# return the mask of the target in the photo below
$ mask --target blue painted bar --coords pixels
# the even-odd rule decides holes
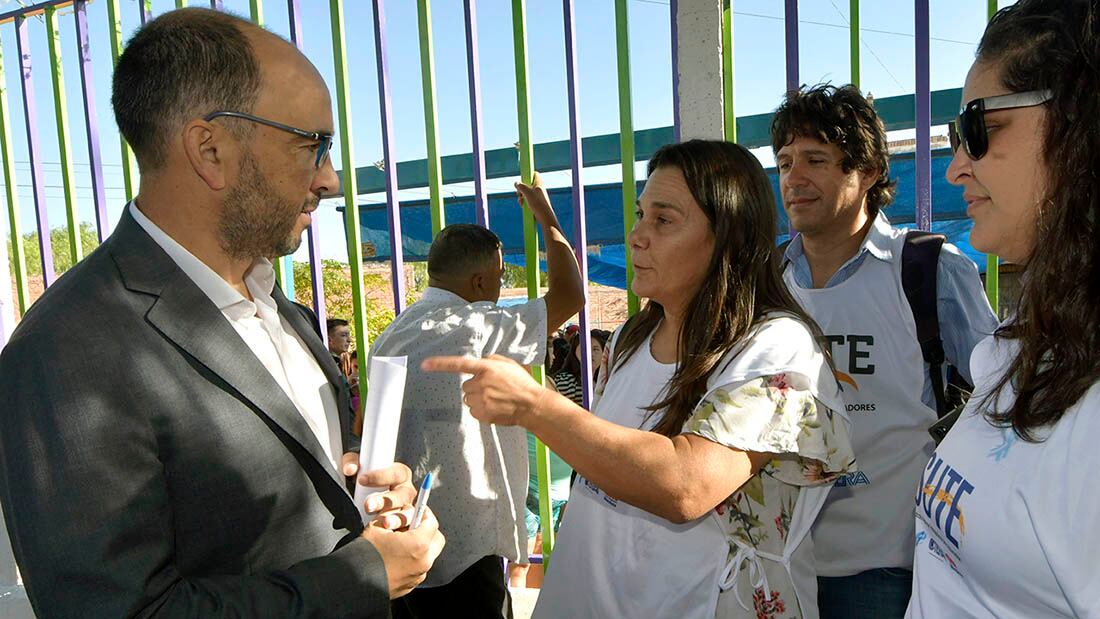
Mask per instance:
[[[485,153],[483,143],[481,108],[480,77],[478,49],[476,7],[476,0],[464,0],[464,9],[468,74],[468,86],[470,101],[472,148],[472,161],[476,220],[479,225],[489,228],[488,200],[485,186],[486,182],[485,171]]]
[[[681,124],[679,111],[680,107],[679,82],[678,59],[678,19],[677,15],[678,7],[678,0],[670,0],[670,21],[671,43],[672,82],[673,100],[673,112],[672,141],[677,143],[680,142],[681,130]]]
[[[22,92],[22,99],[25,117],[32,183],[32,191],[35,208],[44,285],[48,288],[56,279],[53,265],[51,240],[44,191],[44,179],[41,164],[41,157],[37,134],[38,123],[32,76],[32,61],[30,53],[29,35],[26,18],[20,16],[15,19],[17,35],[17,47],[20,57],[22,78],[21,82]]]
[[[391,258],[391,273],[394,298],[395,314],[399,314],[405,307],[405,286],[403,254],[401,244],[401,224],[399,210],[400,206],[397,195],[398,184],[396,155],[392,141],[393,134],[391,98],[389,88],[388,62],[386,54],[386,38],[383,0],[372,0],[374,11],[374,23],[375,46],[382,131],[384,169],[386,180],[386,193],[390,227],[389,232],[393,254]]]
[[[797,91],[800,85],[799,76],[799,53],[798,12],[798,0],[784,0],[785,36],[786,82],[787,92]]]
[[[585,302],[579,313],[579,334],[580,340],[583,404],[586,409],[590,407],[592,392],[592,370],[590,322],[588,300],[588,269],[586,219],[584,200],[582,143],[580,128],[576,49],[575,14],[573,0],[563,0],[564,27],[571,153],[572,165],[572,188],[574,235],[573,244],[579,265],[584,288]]]
[[[101,244],[110,233],[107,215],[102,160],[99,141],[98,122],[96,114],[93,67],[91,57],[86,6],[86,0],[77,0],[74,4],[75,27],[80,57],[79,63],[85,124],[91,173],[93,201],[98,238]]]
[[[930,139],[931,99],[930,90],[930,47],[929,0],[915,0],[915,49],[916,81],[915,106],[916,130],[916,218],[917,229],[930,230],[932,222],[931,207],[931,162]]]

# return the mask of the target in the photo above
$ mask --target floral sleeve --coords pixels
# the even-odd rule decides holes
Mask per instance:
[[[771,475],[784,482],[796,485],[813,485],[832,482],[839,476],[856,470],[846,422],[813,396],[804,378],[796,374],[781,373],[757,378],[738,384],[732,384],[716,389],[698,406],[685,426],[685,431],[741,451],[777,454],[768,466]]]

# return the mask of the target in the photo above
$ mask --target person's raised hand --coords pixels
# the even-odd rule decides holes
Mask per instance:
[[[537,411],[542,398],[552,393],[534,380],[525,368],[512,360],[498,355],[479,359],[473,359],[456,356],[442,356],[425,359],[421,365],[422,370],[430,372],[447,372],[473,375],[462,384],[463,400],[474,417],[480,421],[502,425],[523,425],[531,413]]]
[[[556,216],[552,209],[548,195],[543,185],[542,179],[539,173],[535,172],[530,185],[519,182],[514,183],[520,201],[526,208],[530,209],[536,221],[544,226],[556,221]]]
[[[361,536],[371,543],[382,557],[387,576],[390,598],[395,599],[408,593],[424,580],[429,570],[445,546],[445,538],[439,530],[439,524],[431,509],[425,507],[420,525],[414,529],[390,530],[373,522],[365,528]]]

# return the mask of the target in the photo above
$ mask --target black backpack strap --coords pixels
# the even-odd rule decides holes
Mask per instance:
[[[939,253],[946,239],[944,235],[918,230],[910,230],[906,234],[902,255],[902,286],[914,317],[917,336],[924,361],[929,364],[929,374],[935,399],[938,417],[942,417],[949,412],[945,392],[942,368],[945,361],[945,355],[939,327],[937,300],[937,277]]]

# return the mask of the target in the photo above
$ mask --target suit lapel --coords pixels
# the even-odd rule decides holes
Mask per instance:
[[[159,296],[145,316],[152,325],[179,348],[224,381],[241,399],[258,413],[267,417],[310,454],[332,481],[342,488],[345,482],[337,473],[314,434],[290,399],[209,298],[134,221],[127,210],[115,232],[111,250],[128,289],[154,294]]]

